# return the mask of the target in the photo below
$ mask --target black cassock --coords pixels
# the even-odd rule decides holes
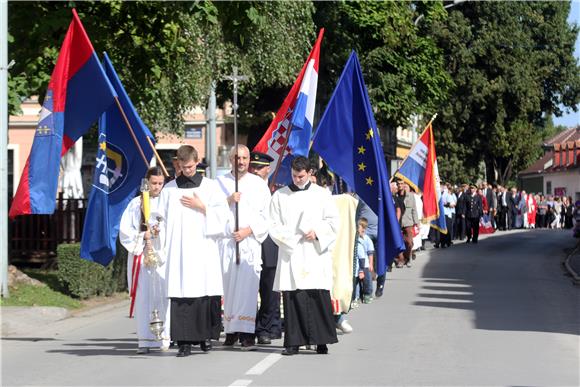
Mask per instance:
[[[195,298],[171,298],[171,322],[170,331],[171,339],[179,344],[191,344],[210,339],[218,340],[220,335],[221,327],[221,296],[206,296]]]
[[[300,290],[292,291],[283,291],[284,323],[284,347],[307,345],[311,345],[332,344],[338,342],[329,290],[317,289],[312,289]]]

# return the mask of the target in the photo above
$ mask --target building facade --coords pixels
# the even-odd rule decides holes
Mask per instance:
[[[519,173],[518,177],[522,188],[528,192],[541,193],[554,196],[571,196],[574,201],[580,200],[580,126],[563,131],[549,140],[543,145],[544,155],[529,167]]]
[[[37,96],[24,100],[21,106],[22,114],[10,116],[8,134],[8,194],[10,199],[15,194],[21,175],[31,150],[41,108]],[[187,112],[183,117],[184,123],[183,134],[179,135],[160,133],[154,133],[156,140],[156,148],[169,173],[174,172],[171,160],[179,146],[186,144],[194,146],[202,159],[207,155],[207,122],[206,113],[203,108],[197,107]],[[218,166],[228,166],[227,153],[234,142],[233,138],[231,104],[227,104],[223,107],[216,110],[216,140],[218,153],[217,162]],[[86,138],[83,142],[83,154],[81,172],[85,196],[88,196],[92,182],[97,146],[96,142],[91,145]],[[240,136],[239,142],[244,144],[245,136]],[[152,160],[152,165],[156,164],[156,160]]]

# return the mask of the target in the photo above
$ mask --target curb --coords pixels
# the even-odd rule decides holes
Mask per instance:
[[[580,276],[574,269],[570,263],[571,260],[574,255],[580,251],[580,240],[576,245],[576,247],[568,254],[563,263],[563,264],[565,268],[570,274],[572,278],[572,281],[574,285],[580,285]]]
[[[112,300],[112,302],[80,310],[73,310],[57,307],[3,307],[0,320],[1,322],[1,336],[3,339],[17,336],[27,336],[31,334],[42,334],[45,330],[56,329],[63,324],[68,324],[73,321],[80,322],[99,314],[122,308],[128,308],[130,301],[126,299]]]

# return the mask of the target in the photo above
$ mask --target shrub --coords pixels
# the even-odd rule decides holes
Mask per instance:
[[[118,249],[117,257],[106,267],[96,263],[80,258],[80,244],[62,244],[57,247],[58,278],[64,288],[71,296],[83,299],[98,295],[110,295],[115,292],[125,290],[126,288],[125,272],[122,267],[126,265],[126,259],[121,258],[123,254],[122,249]]]

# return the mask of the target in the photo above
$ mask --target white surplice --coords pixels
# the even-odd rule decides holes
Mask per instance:
[[[164,251],[167,257],[167,297],[172,298],[195,298],[207,296],[223,296],[222,278],[218,245],[218,239],[224,236],[229,215],[226,198],[215,181],[204,177],[199,187],[193,188],[178,188],[175,180],[166,184],[160,195],[159,211],[165,220],[166,228]],[[179,200],[184,196],[192,196],[194,192],[206,206],[206,214],[194,209],[184,206]]]
[[[272,198],[269,211],[271,226],[269,233],[274,242],[279,246],[278,261],[274,285],[274,291],[291,291],[301,289],[320,289],[331,290],[333,282],[332,250],[335,241],[339,223],[338,211],[329,191],[311,183],[308,189],[294,192],[288,187],[284,187],[275,192]],[[307,241],[303,235],[311,230],[315,231],[317,239],[313,241]]]
[[[239,227],[241,229],[249,226],[252,230],[252,234],[239,243],[240,263],[236,265],[236,244],[232,234],[235,229],[235,205],[231,204],[227,236],[220,241],[220,248],[222,259],[222,266],[224,293],[224,329],[226,333],[233,333],[237,332],[254,333],[256,315],[261,266],[261,244],[268,235],[268,209],[271,196],[266,182],[258,176],[247,173],[238,181],[238,191],[241,195],[238,205]],[[228,196],[235,192],[235,179],[231,172],[217,178],[218,183],[224,194]]]
[[[162,220],[158,220],[157,209],[159,198],[150,198],[151,215],[149,225],[159,225],[160,234],[152,240],[153,246],[160,256],[162,264],[155,269],[148,268],[144,266],[142,257],[138,279],[134,313],[137,324],[137,334],[139,342],[138,347],[168,347],[170,342],[169,328],[170,324],[170,314],[166,290],[165,276],[166,272],[165,258],[162,249],[162,245],[164,236]],[[128,250],[127,272],[129,291],[132,286],[132,274],[134,257],[142,254],[145,246],[144,233],[140,231],[141,221],[141,197],[136,197],[130,202],[122,216],[120,224],[119,237],[121,244]],[[154,309],[159,310],[159,318],[165,323],[161,342],[157,340],[148,327],[151,320],[151,314]]]

